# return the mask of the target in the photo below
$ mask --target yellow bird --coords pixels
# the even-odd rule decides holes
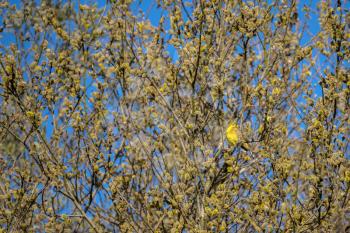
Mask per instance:
[[[226,135],[227,139],[232,146],[236,146],[239,141],[239,132],[238,125],[235,123],[230,123],[226,131]]]
[[[249,149],[249,147],[247,143],[242,142],[242,138],[241,133],[237,124],[238,123],[230,123],[227,129],[226,130],[226,135],[227,139],[232,146],[237,146],[238,143],[242,144],[240,146],[240,147],[245,150],[248,151]]]

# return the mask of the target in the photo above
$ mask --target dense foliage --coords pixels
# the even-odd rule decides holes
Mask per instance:
[[[174,0],[143,1],[117,0],[79,3],[79,1],[24,0],[20,3],[0,2],[0,222],[0,232],[344,232],[350,229],[350,118],[350,17],[348,1],[308,1]],[[228,143],[225,133],[229,124],[236,130]]]

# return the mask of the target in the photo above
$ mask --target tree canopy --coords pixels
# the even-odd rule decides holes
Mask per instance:
[[[287,0],[274,1],[262,0],[247,1],[235,0],[171,0],[141,1],[121,0],[99,1],[23,0],[19,2],[0,1],[0,232],[290,232],[345,232],[350,230],[350,77],[350,3],[344,0],[305,1]]]

